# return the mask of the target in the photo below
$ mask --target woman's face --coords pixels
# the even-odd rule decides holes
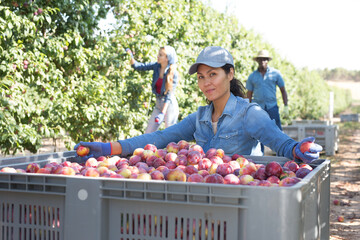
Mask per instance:
[[[157,58],[157,62],[161,64],[167,64],[168,62],[167,56],[165,50],[166,49],[161,48],[159,51]]]
[[[234,76],[234,72],[231,68],[230,74],[226,74],[222,68],[215,68],[202,64],[198,66],[197,73],[198,85],[200,89],[209,101],[215,101],[220,100],[226,97],[226,101],[230,93],[230,82]]]

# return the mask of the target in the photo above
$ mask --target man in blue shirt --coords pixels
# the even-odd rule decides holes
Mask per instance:
[[[268,66],[268,62],[273,59],[269,56],[269,52],[266,50],[261,50],[258,54],[254,59],[258,64],[258,69],[252,73],[250,75],[246,83],[246,87],[248,91],[247,96],[250,102],[256,102],[263,109],[269,114],[270,118],[275,120],[277,126],[282,130],[278,106],[276,96],[276,87],[277,85],[280,89],[285,107],[284,108],[285,115],[288,111],[288,102],[287,93],[285,89],[285,84],[280,72],[276,69]]]

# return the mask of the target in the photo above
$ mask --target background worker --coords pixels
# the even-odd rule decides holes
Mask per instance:
[[[152,82],[152,91],[156,96],[156,102],[155,107],[150,117],[145,133],[150,133],[156,131],[164,120],[165,124],[165,128],[169,127],[177,122],[179,111],[178,103],[175,94],[176,87],[178,82],[178,73],[176,69],[177,55],[174,48],[170,46],[160,47],[157,58],[157,62],[143,63],[137,62],[134,58],[132,51],[127,47],[126,51],[131,57],[130,63],[135,70],[144,71],[151,70],[153,71]]]
[[[246,83],[247,92],[247,96],[250,102],[255,102],[258,104],[269,114],[270,118],[275,120],[277,126],[282,130],[278,106],[276,96],[276,85],[280,88],[284,105],[284,114],[288,116],[288,100],[287,93],[285,89],[285,84],[280,72],[276,69],[268,66],[268,62],[273,59],[269,56],[269,52],[266,50],[261,50],[258,54],[254,59],[258,64],[258,68],[254,72],[250,74]]]
[[[279,129],[282,130],[280,117],[279,110],[277,103],[276,92],[276,85],[280,88],[284,105],[284,110],[283,112],[284,116],[288,116],[288,100],[287,93],[285,89],[285,84],[280,72],[276,69],[268,66],[269,61],[272,60],[267,50],[260,50],[254,60],[258,63],[258,67],[255,71],[250,74],[246,83],[247,92],[247,96],[250,102],[255,102],[260,105],[262,109],[263,109],[268,113],[270,118],[274,120]],[[264,154],[264,145],[260,143],[261,147],[261,150]]]

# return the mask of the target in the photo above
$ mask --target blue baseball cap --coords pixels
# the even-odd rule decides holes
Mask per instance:
[[[197,58],[196,63],[195,63],[190,67],[188,72],[190,75],[196,73],[199,65],[202,64],[212,67],[216,68],[221,67],[227,64],[231,64],[234,68],[234,63],[232,55],[225,49],[221,47],[217,46],[210,46],[203,49]]]

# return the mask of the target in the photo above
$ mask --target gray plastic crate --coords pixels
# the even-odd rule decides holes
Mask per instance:
[[[305,124],[306,125],[330,125],[330,121],[324,120],[326,121],[322,120],[293,120],[292,123],[292,125],[301,125]]]
[[[19,239],[23,240],[38,239],[62,240],[77,239],[97,240],[130,239],[154,240],[197,239],[229,240],[238,239],[254,240],[263,239],[289,240],[312,239],[329,239],[330,160],[319,160],[312,165],[315,169],[299,183],[291,187],[273,187],[241,186],[198,183],[185,183],[165,181],[142,181],[129,179],[86,178],[82,177],[38,174],[0,173],[0,240]],[[11,166],[25,166],[31,162],[38,162],[42,165],[51,161],[76,160],[73,152],[68,152],[30,157],[16,158],[0,160],[0,167]],[[276,161],[282,164],[289,160],[282,157],[265,157],[245,156],[265,165],[269,161]]]
[[[340,114],[340,121],[343,122],[359,122],[360,117],[359,116],[360,114]]]
[[[338,135],[338,125],[328,125],[312,124],[308,125],[304,124],[299,124],[295,125],[282,126],[283,132],[295,140],[300,141],[306,137],[312,136],[316,138],[316,143],[322,146],[324,150],[326,155],[331,156],[335,154],[338,149],[339,138]]]

